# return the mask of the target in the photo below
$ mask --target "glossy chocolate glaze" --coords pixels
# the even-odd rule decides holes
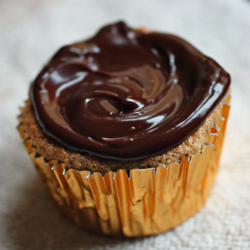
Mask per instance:
[[[159,154],[178,145],[202,125],[204,121],[225,95],[229,87],[230,77],[216,62],[202,54],[182,39],[172,35],[157,33],[144,33],[129,28],[122,22],[103,27],[94,37],[85,41],[61,48],[44,68],[32,84],[31,97],[37,120],[45,133],[66,147],[81,152],[85,152],[102,158],[129,161],[141,159]]]

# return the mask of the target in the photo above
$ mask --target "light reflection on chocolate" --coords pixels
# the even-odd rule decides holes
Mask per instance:
[[[34,81],[31,91],[31,97],[37,120],[45,133],[68,148],[104,158],[129,161],[141,159],[161,153],[178,145],[193,132],[199,128],[211,112],[226,94],[230,83],[230,76],[217,63],[202,54],[182,39],[172,35],[157,33],[144,33],[129,28],[122,22],[103,27],[94,37],[85,41],[61,48],[54,56]]]

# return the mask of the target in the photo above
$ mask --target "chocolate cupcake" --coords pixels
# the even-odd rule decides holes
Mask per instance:
[[[57,52],[39,74],[31,86],[29,99],[21,110],[19,130],[29,155],[57,204],[65,214],[83,228],[100,233],[127,237],[142,236],[160,233],[177,225],[193,215],[204,203],[212,185],[217,171],[229,108],[229,93],[230,75],[213,60],[205,56],[185,41],[173,35],[132,29],[122,22],[103,27],[94,37],[62,48]]]

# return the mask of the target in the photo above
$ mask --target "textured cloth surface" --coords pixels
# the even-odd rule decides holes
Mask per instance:
[[[98,0],[87,1],[77,0],[43,0],[39,1],[25,0],[0,0],[0,9],[0,135],[0,250],[18,249],[22,250],[45,249],[104,249],[108,250],[123,249],[167,249],[171,250],[216,249],[250,249],[250,128],[250,83],[250,2],[246,0],[188,0],[167,1],[163,0],[128,0],[124,1],[110,0],[106,1]],[[18,108],[28,96],[29,84],[46,61],[60,46],[91,36],[103,25],[120,19],[125,20],[132,27],[145,26],[151,29],[176,33],[190,42],[203,52],[213,58],[232,75],[232,105],[224,148],[222,153],[221,166],[215,185],[204,207],[193,217],[174,229],[156,236],[136,239],[116,239],[88,234],[78,228],[62,216],[55,207],[35,171],[16,131]]]

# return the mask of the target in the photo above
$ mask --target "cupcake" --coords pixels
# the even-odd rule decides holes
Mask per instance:
[[[57,51],[31,84],[29,95],[29,99],[21,110],[19,129],[25,148],[57,205],[63,213],[83,228],[90,231],[111,235],[131,237],[151,235],[165,231],[181,223],[197,212],[203,205],[213,184],[216,175],[229,109],[230,96],[229,92],[230,78],[229,74],[213,60],[207,57],[185,41],[173,35],[129,28],[125,23],[119,22],[104,27],[92,38],[63,47]]]

